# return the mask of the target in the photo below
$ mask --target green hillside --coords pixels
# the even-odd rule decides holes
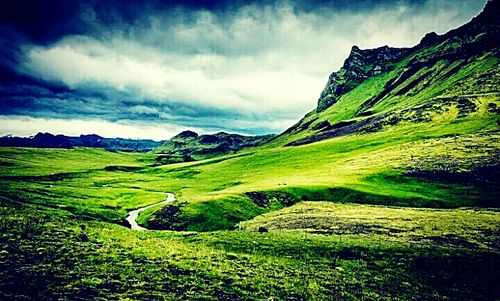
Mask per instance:
[[[178,167],[184,170],[198,183],[207,184],[203,189],[187,187],[181,191],[186,195],[179,210],[165,209],[154,214],[150,220],[155,227],[204,230],[230,228],[250,215],[287,206],[302,200],[324,200],[387,204],[424,207],[499,206],[498,180],[500,104],[499,77],[498,8],[491,3],[490,8],[467,24],[444,35],[428,34],[416,47],[400,49],[385,47],[363,51],[355,46],[341,69],[331,75],[315,110],[306,115],[300,122],[260,148],[242,152],[240,157],[213,163]],[[263,201],[267,206],[259,206]]]
[[[274,137],[274,135],[252,136],[245,136],[237,134],[232,134],[221,132],[214,134],[209,134],[199,135],[192,131],[184,131],[166,141],[161,145],[152,150],[152,152],[160,155],[156,157],[158,164],[166,164],[186,162],[214,157],[236,152],[242,149],[261,145]]]
[[[494,125],[498,114],[499,74],[499,26],[495,4],[491,4],[491,10],[483,13],[467,24],[442,36],[432,33],[426,35],[419,44],[412,48],[392,48],[385,46],[377,49],[361,50],[355,45],[340,71],[332,73],[318,101],[317,109],[309,113],[297,124],[283,133],[277,140],[281,143],[292,145],[305,144],[321,140],[345,135],[371,133],[409,123],[432,127],[446,122],[455,123],[472,116],[482,108],[488,110]],[[476,117],[478,123],[488,122],[482,119],[490,117],[481,115]]]

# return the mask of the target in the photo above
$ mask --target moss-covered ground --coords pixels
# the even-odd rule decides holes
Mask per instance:
[[[384,131],[341,137],[296,147],[262,147],[237,154],[194,162],[157,166],[153,155],[119,153],[83,148],[70,150],[11,148],[0,148],[0,263],[0,299],[42,299],[277,300],[494,300],[500,297],[497,284],[499,262],[498,161],[500,142],[494,117],[479,109],[480,118],[459,118],[460,129],[447,123],[402,124]],[[139,223],[178,231],[131,231],[123,221],[129,210],[163,201],[166,192],[176,193],[175,210],[154,207],[140,214]]]
[[[62,210],[14,201],[2,197],[0,227],[0,298],[6,300],[80,300],[84,299],[169,300],[479,300],[496,300],[500,294],[497,284],[499,258],[498,249],[498,216],[495,212],[466,210],[453,210],[447,211],[383,208],[364,205],[343,205],[328,203],[306,203],[273,213],[243,224],[245,230],[208,232],[134,231],[115,224],[94,220],[89,220]],[[318,220],[305,226],[292,227],[301,213]],[[269,233],[260,233],[251,229],[259,224],[269,226]],[[338,231],[330,227],[330,222],[339,221]],[[287,216],[283,224],[278,220],[280,215]]]

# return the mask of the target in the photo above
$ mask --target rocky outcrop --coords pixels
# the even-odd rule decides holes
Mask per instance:
[[[188,130],[187,130],[180,133],[173,137],[172,136],[172,140],[181,139],[190,139],[190,138],[194,139],[198,138],[198,134],[195,132]]]
[[[415,58],[413,62],[419,64],[423,61],[432,63],[442,59],[451,60],[468,59],[473,56],[489,51],[498,57],[500,46],[500,0],[490,0],[481,14],[475,17],[468,23],[443,35],[439,35],[434,32],[426,34],[419,44],[412,48],[393,48],[386,46],[374,49],[362,50],[354,45],[349,56],[340,70],[331,74],[325,87],[318,101],[317,112],[323,111],[338,101],[340,97],[353,89],[370,77],[391,70],[395,62],[408,55],[429,47],[436,47],[429,53],[423,53]]]
[[[500,72],[498,60],[500,56],[500,0],[490,0],[483,11],[469,22],[442,35],[432,32],[425,35],[417,46],[410,48],[392,48],[385,46],[374,49],[362,50],[355,46],[339,71],[332,73],[319,99],[317,108],[291,127],[278,136],[285,146],[295,146],[346,135],[367,133],[381,130],[395,125],[402,121],[415,123],[420,122],[432,122],[432,118],[421,113],[431,111],[438,115],[453,108],[457,119],[467,117],[478,110],[478,103],[471,100],[478,95],[498,95]],[[368,79],[378,76],[375,86],[367,86],[367,93],[361,92],[356,100],[356,107],[348,103],[349,99],[342,99],[345,94],[355,89],[363,89],[360,85]],[[338,107],[346,114],[342,114],[343,120],[334,115],[335,109],[330,112],[322,112],[339,101],[343,103]],[[489,113],[496,114],[500,111],[495,103],[487,103]]]
[[[325,87],[320,96],[318,101],[317,112],[320,112],[326,109],[336,102],[340,97],[353,89],[370,77],[385,72],[390,71],[393,67],[391,65],[409,53],[410,49],[406,48],[393,48],[386,46],[374,49],[361,50],[358,46],[353,46],[350,54],[340,70],[331,74]]]
[[[153,151],[154,153],[161,154],[165,157],[165,155],[169,155],[169,161],[172,157],[176,160],[180,160],[184,158],[190,158],[190,160],[211,157],[237,151],[243,148],[251,147],[260,145],[270,140],[275,135],[253,136],[246,136],[221,132],[214,134],[210,134],[198,135],[197,133],[190,131],[184,131],[165,142]]]

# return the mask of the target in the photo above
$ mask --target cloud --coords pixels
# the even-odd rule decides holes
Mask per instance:
[[[311,96],[318,94],[322,87],[324,79],[300,71],[298,66],[286,66],[274,64],[278,57],[267,54],[259,58],[246,56],[238,57],[225,57],[215,54],[180,55],[151,50],[144,53],[136,53],[136,45],[124,40],[115,41],[108,46],[93,39],[72,36],[49,48],[36,47],[29,50],[26,57],[25,71],[30,74],[48,81],[61,82],[73,89],[84,89],[88,87],[95,89],[97,85],[129,93],[138,102],[148,99],[153,99],[160,103],[183,104],[227,110],[242,110],[253,113],[263,113],[267,111],[278,111],[300,113],[311,107]]]
[[[105,137],[112,138],[153,139],[158,141],[168,139],[182,131],[187,130],[193,130],[199,133],[215,133],[221,131],[221,128],[203,129],[190,126],[184,126],[162,122],[163,123],[153,122],[123,121],[113,122],[96,119],[67,119],[45,118],[37,118],[22,116],[0,116],[0,136],[11,134],[15,136],[30,136],[38,132],[49,132],[55,134],[62,134],[70,136],[77,136],[83,134],[96,134]],[[251,132],[260,131],[271,128],[281,128],[292,125],[290,120],[287,124],[280,121],[264,121],[260,128],[250,122],[238,120],[235,122],[236,128],[242,128],[232,132],[243,134],[250,134],[244,130],[248,126],[253,127]]]
[[[467,21],[480,10],[485,1],[452,1],[429,0],[420,2],[391,1],[383,5],[373,1],[362,1],[352,5],[342,0],[335,5],[326,1],[322,4],[313,1],[300,4],[284,1],[265,4],[258,2],[239,2],[234,7],[224,1],[213,5],[227,9],[208,9],[204,6],[189,5],[182,7],[146,5],[131,11],[118,4],[101,6],[88,2],[81,2],[78,24],[87,26],[82,30],[69,30],[58,39],[49,43],[23,43],[23,59],[15,69],[21,74],[35,78],[51,86],[65,87],[63,92],[47,89],[40,83],[17,95],[0,90],[0,102],[3,113],[49,118],[97,119],[112,122],[123,120],[147,122],[163,122],[207,130],[220,129],[250,133],[278,132],[283,130],[315,107],[317,99],[330,73],[339,69],[354,44],[366,49],[386,45],[401,47],[414,45],[429,31],[445,32]],[[25,107],[29,102],[31,111]]]
[[[153,125],[127,122],[110,122],[101,120],[59,119],[51,119],[24,117],[12,117],[0,116],[0,131],[1,135],[12,134],[18,136],[30,136],[38,132],[47,132],[72,136],[77,136],[81,134],[97,134],[104,137],[115,138],[115,137],[128,138],[145,138],[157,140],[163,140],[171,137],[183,130],[187,130],[187,127],[165,124],[151,124]]]

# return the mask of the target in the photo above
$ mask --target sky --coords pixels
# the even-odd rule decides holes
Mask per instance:
[[[340,68],[354,44],[363,49],[383,46],[408,47],[416,45],[427,32],[442,34],[467,22],[481,11],[487,0],[359,0],[249,1],[100,1],[96,0],[54,1],[17,0],[3,3],[0,12],[0,125],[0,135],[30,136],[40,132],[71,135],[98,134],[107,137],[167,139],[183,130],[190,129],[200,133],[229,132],[252,135],[282,132],[314,108],[329,75]]]

